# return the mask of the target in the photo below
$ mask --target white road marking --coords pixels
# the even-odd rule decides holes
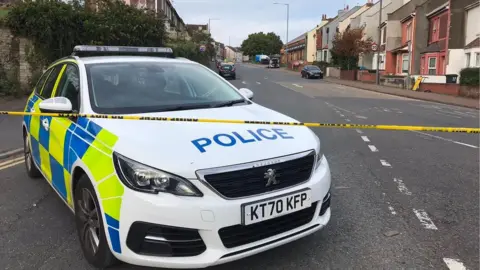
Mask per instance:
[[[391,111],[387,109],[383,109],[383,111],[388,112],[389,112]]]
[[[303,88],[303,86],[296,84],[291,84],[293,85],[300,88]]]
[[[423,210],[412,209],[414,210],[413,211],[417,217],[424,228],[434,230],[438,230],[438,229],[430,218],[429,218],[427,213]]]
[[[357,114],[356,113],[348,110],[335,105],[333,105],[334,107],[346,112],[353,114]]]
[[[246,82],[244,81],[242,81],[242,84],[246,84]]]
[[[356,129],[356,132],[360,134],[363,134],[363,131],[359,129]]]
[[[373,145],[368,145],[368,146],[372,152],[378,152],[378,149]]]
[[[448,258],[443,258],[443,260],[446,264],[449,269],[452,270],[465,270],[467,269],[461,261],[456,259]]]
[[[449,117],[459,119],[463,118],[462,117],[455,115],[446,114],[439,112],[435,112],[435,114]]]
[[[410,131],[413,132],[421,134],[432,137],[438,139],[450,142],[461,145],[466,146],[472,148],[478,149],[480,147],[473,145],[464,143],[449,139],[434,135],[418,131]]]
[[[365,142],[370,142],[369,138],[366,136],[361,136],[362,140]],[[358,130],[357,131],[358,133]]]
[[[380,161],[383,166],[387,167],[391,167],[391,164],[389,163],[385,160],[381,159]]]
[[[260,85],[262,83],[259,82],[255,82]]]
[[[368,117],[357,115],[354,116],[361,119],[367,119]]]
[[[5,157],[19,153],[23,152],[23,148],[19,148],[15,149],[5,152],[0,153],[0,160],[3,157]]]
[[[396,215],[397,214],[395,210],[390,204],[390,202],[387,202],[388,206],[388,208],[390,211],[392,215]]]
[[[394,180],[393,180],[397,185],[398,190],[402,193],[406,195],[412,195],[412,194],[408,189],[402,180],[398,178],[394,178]]]
[[[349,119],[344,119],[348,122],[351,122],[351,120]]]
[[[345,117],[345,115],[341,114],[340,115],[341,117]]]
[[[264,77],[264,79],[268,79],[268,77]]]

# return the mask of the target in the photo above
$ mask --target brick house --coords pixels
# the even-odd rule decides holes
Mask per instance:
[[[285,51],[288,58],[289,65],[296,61],[305,60],[306,62],[306,37],[307,33],[304,33],[287,43]]]
[[[393,12],[388,14],[388,18],[386,23],[382,24],[382,39],[386,40],[385,45],[385,73],[389,74],[402,75],[419,73],[420,65],[420,51],[426,47],[421,41],[427,42],[427,36],[425,32],[428,30],[427,20],[417,20],[420,16],[416,16],[416,9],[428,0],[411,0]]]
[[[420,49],[420,66],[418,74],[423,75],[445,75],[446,71],[446,59],[448,31],[449,2],[444,0],[431,0],[416,8],[416,14],[418,17],[418,21],[423,20],[426,25],[428,25],[427,31],[424,30],[424,36],[427,40],[423,39],[417,41],[416,47],[424,47]]]

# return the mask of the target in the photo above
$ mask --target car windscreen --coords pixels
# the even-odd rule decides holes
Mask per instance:
[[[308,66],[307,69],[310,70],[319,70],[321,69],[317,66]]]
[[[212,107],[230,101],[236,101],[244,99],[234,88],[205,67],[197,64],[183,63],[131,62],[115,62],[110,63],[87,64],[86,68],[91,106],[96,113],[109,114],[125,114],[155,112]]]

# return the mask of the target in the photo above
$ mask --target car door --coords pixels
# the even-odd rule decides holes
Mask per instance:
[[[50,125],[49,151],[50,155],[50,166],[52,177],[52,185],[69,206],[73,207],[71,188],[71,182],[69,152],[70,143],[72,135],[76,122],[76,118],[56,117],[52,117]],[[78,67],[73,63],[67,63],[63,71],[60,75],[57,86],[53,90],[52,96],[57,97],[64,97],[69,99],[72,105],[72,112],[78,113],[80,106],[80,84]]]
[[[26,123],[29,136],[31,151],[33,159],[39,169],[49,182],[51,181],[49,150],[49,124],[52,117],[46,116],[31,116],[27,123]],[[63,65],[56,65],[45,72],[44,76],[46,78],[43,83],[39,81],[43,86],[38,85],[36,88],[29,101],[29,112],[40,112],[39,103],[45,99],[50,98],[59,74]]]

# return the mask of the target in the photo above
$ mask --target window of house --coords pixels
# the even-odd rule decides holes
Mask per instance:
[[[324,53],[323,61],[327,61],[327,51],[324,51],[323,55]]]
[[[465,55],[466,57],[466,61],[465,66],[468,67],[470,66],[471,55],[470,53],[466,53]]]
[[[480,67],[480,53],[476,53],[475,56],[475,66]]]
[[[408,54],[403,54],[402,57],[402,73],[408,73],[409,69],[409,63]]]
[[[431,57],[429,58],[428,67],[428,74],[431,75],[436,75],[436,70],[437,58],[435,57]]]
[[[406,30],[406,41],[410,41],[411,40],[412,32],[412,23],[408,23]]]

